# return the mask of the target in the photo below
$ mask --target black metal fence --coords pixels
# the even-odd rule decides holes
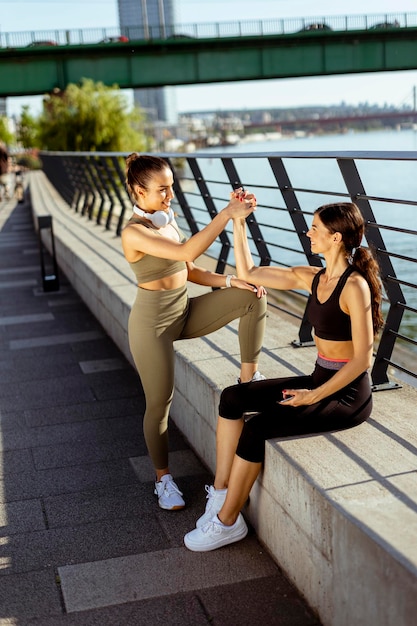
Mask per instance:
[[[417,266],[417,152],[309,153],[304,152],[232,154],[216,152],[186,154],[162,154],[170,162],[175,175],[176,209],[180,226],[187,234],[193,234],[205,226],[228,201],[230,190],[242,186],[254,192],[258,201],[257,213],[248,219],[251,249],[256,263],[263,265],[289,266],[301,264],[322,265],[321,257],[311,254],[307,232],[314,210],[322,204],[334,201],[353,201],[357,203],[367,223],[364,245],[372,246],[378,257],[384,289],[384,307],[385,325],[377,345],[371,377],[374,391],[397,388],[398,384],[389,380],[390,368],[413,385],[417,377]],[[125,220],[130,217],[132,207],[124,185],[124,153],[53,153],[45,152],[40,155],[45,173],[72,209],[120,235]],[[293,291],[291,301],[277,295],[272,304],[300,319],[299,338],[292,344],[299,347],[312,344],[311,328],[304,317],[307,294]],[[228,265],[234,266],[231,226],[224,230],[207,253],[217,260],[217,271],[225,272]]]

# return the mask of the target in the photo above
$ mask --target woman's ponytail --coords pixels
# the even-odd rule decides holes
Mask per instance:
[[[351,262],[355,269],[364,276],[370,288],[371,296],[372,315],[374,336],[381,329],[384,323],[382,312],[382,289],[379,266],[375,258],[370,249],[360,246],[352,251]]]

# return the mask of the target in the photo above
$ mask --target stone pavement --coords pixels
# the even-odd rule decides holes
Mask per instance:
[[[204,485],[213,480],[174,425],[170,424],[171,467],[188,505],[184,511],[167,513],[158,508],[153,491],[153,472],[147,457],[141,423],[144,401],[139,378],[61,273],[59,291],[44,292],[41,273],[38,239],[33,227],[29,198],[19,205],[14,199],[0,204],[0,452],[1,466],[0,509],[0,626],[93,626],[176,626],[251,626],[261,622],[266,626],[319,626],[319,622],[251,531],[244,541],[208,554],[190,553],[183,545],[183,535],[191,529],[204,508]]]

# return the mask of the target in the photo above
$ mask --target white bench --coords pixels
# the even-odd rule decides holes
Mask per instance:
[[[319,616],[325,626],[410,626],[416,622],[417,608],[417,445],[416,412],[417,390],[405,384],[401,389],[375,393],[373,414],[367,423],[347,431],[267,441],[264,471],[253,488],[246,512],[260,539]],[[127,337],[127,320],[136,290],[131,271],[123,257],[119,238],[70,209],[41,172],[30,174],[30,190],[34,215],[52,215],[56,249],[59,266],[110,336],[132,364]],[[198,455],[213,472],[215,467],[215,432],[220,389],[235,382],[239,365],[237,322],[208,337],[177,343],[176,390],[171,415]],[[270,311],[260,369],[268,377],[310,372],[315,358],[315,348],[292,348],[290,341],[297,338],[297,327],[292,320]],[[201,289],[190,286],[192,294]]]

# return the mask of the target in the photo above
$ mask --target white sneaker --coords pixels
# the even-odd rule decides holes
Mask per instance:
[[[155,482],[155,488],[154,492],[158,497],[158,503],[161,508],[165,510],[178,510],[184,508],[185,503],[182,497],[182,493],[174,481],[171,474],[167,474],[162,477],[160,481]]]
[[[257,370],[252,377],[251,381],[248,382],[256,382],[264,380],[266,380],[266,377],[263,375]],[[237,380],[237,384],[241,384],[241,380],[239,377]]]
[[[212,486],[205,485],[205,489],[207,493],[207,501],[204,514],[198,519],[196,523],[196,527],[198,528],[204,525],[214,517],[221,509],[224,503],[226,497],[227,489],[217,490]]]
[[[200,528],[196,528],[185,535],[184,540],[185,545],[190,551],[203,552],[210,551],[241,540],[247,535],[248,529],[244,519],[240,512],[237,521],[231,526],[226,526],[220,522],[216,514],[210,521]]]

